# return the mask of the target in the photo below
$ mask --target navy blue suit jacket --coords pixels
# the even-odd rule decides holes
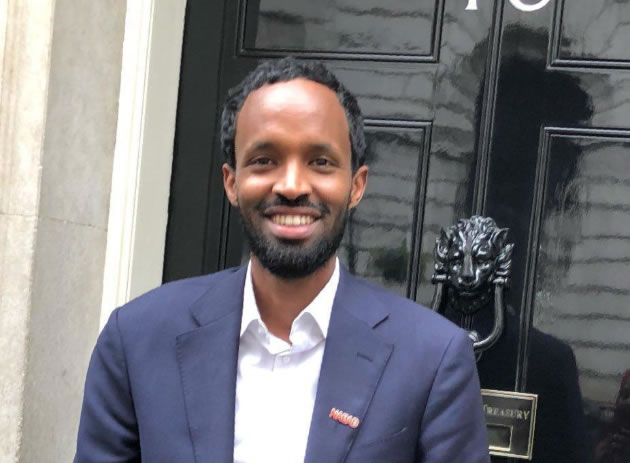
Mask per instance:
[[[329,327],[305,458],[306,463],[408,463],[489,463],[488,448],[476,367],[468,335],[442,317],[410,301],[358,279],[342,269]],[[152,463],[222,463],[233,462],[235,387],[245,267],[163,285],[114,311],[99,338],[88,369],[75,463],[147,462]],[[328,417],[333,407],[360,418],[360,424],[355,430]]]

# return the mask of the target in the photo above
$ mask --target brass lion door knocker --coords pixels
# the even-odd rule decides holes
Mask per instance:
[[[474,351],[478,360],[483,352],[491,348],[501,337],[505,322],[505,305],[504,290],[508,286],[511,269],[511,258],[514,245],[506,242],[509,229],[498,227],[491,217],[473,216],[469,219],[460,219],[457,223],[442,230],[436,241],[434,254],[435,258],[434,273],[431,281],[436,285],[432,303],[433,310],[444,315],[447,307],[463,315],[463,319],[469,321],[461,327],[467,330],[473,343]],[[484,307],[489,307],[493,299],[494,320],[492,330],[483,340],[478,332],[472,329],[472,316]]]

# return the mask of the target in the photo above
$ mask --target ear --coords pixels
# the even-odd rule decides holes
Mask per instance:
[[[361,200],[365,190],[367,184],[368,170],[368,166],[362,165],[364,166],[359,167],[353,175],[352,182],[352,186],[351,190],[349,207],[353,208],[357,206]]]
[[[504,245],[506,241],[509,230],[508,228],[504,228],[498,230],[492,240],[494,245],[499,249],[503,248]]]
[[[238,207],[238,198],[236,184],[235,169],[225,162],[222,166],[223,180],[225,192],[228,199],[232,206]]]

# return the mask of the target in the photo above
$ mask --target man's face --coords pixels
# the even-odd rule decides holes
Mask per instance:
[[[255,257],[272,273],[285,278],[296,278],[310,274],[329,260],[334,254],[343,236],[348,210],[358,204],[364,191],[367,178],[367,167],[362,167],[352,174],[349,128],[344,110],[333,91],[323,85],[304,79],[296,79],[289,81],[266,85],[252,92],[245,101],[237,117],[235,144],[235,170],[226,164],[223,166],[224,184],[228,198],[232,205],[240,209],[245,231]]]

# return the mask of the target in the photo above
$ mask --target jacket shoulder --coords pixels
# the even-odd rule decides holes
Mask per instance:
[[[378,313],[380,317],[369,317],[373,320],[383,319],[373,327],[373,333],[392,348],[392,353],[387,366],[398,382],[401,377],[403,382],[413,378],[414,384],[428,394],[434,379],[442,367],[463,372],[476,372],[472,343],[465,331],[441,315],[424,306],[406,298],[362,280],[356,280],[357,284],[352,287],[352,299],[359,300],[358,307],[364,310]]]
[[[399,295],[389,290],[364,280],[358,279],[359,284],[363,285],[367,294],[373,299],[375,303],[379,303],[389,310],[389,318],[395,323],[407,323],[418,324],[427,329],[435,329],[453,335],[462,330],[444,317],[427,307],[419,303]]]
[[[240,268],[230,268],[216,273],[169,282],[147,292],[133,299],[117,309],[119,324],[132,324],[136,323],[153,324],[162,321],[175,322],[180,316],[188,319],[190,315],[188,309],[203,296],[224,284],[238,272]]]

